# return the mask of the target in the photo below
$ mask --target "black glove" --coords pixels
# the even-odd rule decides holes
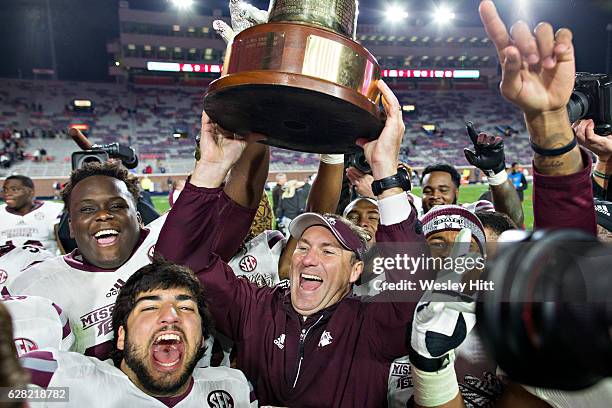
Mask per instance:
[[[484,171],[486,175],[490,177],[499,173],[506,168],[505,162],[504,147],[503,139],[498,136],[490,136],[484,133],[479,133],[474,129],[472,121],[466,123],[467,132],[474,146],[474,151],[467,148],[464,149],[465,157],[470,164]]]

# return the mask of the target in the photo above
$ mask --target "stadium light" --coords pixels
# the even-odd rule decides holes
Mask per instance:
[[[529,18],[530,11],[528,6],[528,2],[525,0],[518,0],[517,9],[519,18],[525,19]]]
[[[455,13],[447,7],[445,6],[441,6],[436,9],[434,16],[435,19],[438,24],[447,24],[451,22],[455,17]]]
[[[405,19],[408,17],[408,13],[401,7],[397,5],[392,5],[390,6],[389,6],[385,13],[386,19],[392,23],[395,23]]]
[[[171,0],[171,3],[176,7],[179,9],[186,9],[190,8],[193,3],[193,0]]]

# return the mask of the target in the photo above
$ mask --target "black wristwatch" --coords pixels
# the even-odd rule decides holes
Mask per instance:
[[[402,168],[398,168],[397,174],[387,177],[380,180],[374,180],[371,185],[372,190],[375,196],[377,196],[381,194],[385,191],[392,188],[399,187],[406,191],[411,191],[411,183],[407,173],[406,169]]]

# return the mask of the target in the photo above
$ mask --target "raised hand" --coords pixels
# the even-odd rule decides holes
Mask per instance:
[[[191,179],[191,183],[197,186],[208,187],[217,187],[223,180],[231,168],[238,160],[249,143],[265,139],[262,135],[252,133],[244,137],[226,130],[214,123],[206,113],[202,111],[202,127],[198,142],[197,162]]]
[[[374,180],[373,176],[369,174],[365,174],[360,171],[354,167],[348,167],[346,170],[346,175],[348,179],[351,186],[355,187],[356,192],[362,197],[366,197],[375,198],[371,185]]]
[[[521,108],[526,114],[534,114],[562,109],[568,103],[574,84],[575,69],[574,50],[572,43],[572,34],[570,30],[563,28],[554,33],[550,23],[539,23],[532,34],[527,24],[523,21],[515,22],[509,33],[500,17],[492,1],[485,0],[480,3],[479,12],[486,31],[496,48],[502,69],[501,93],[507,99]]]
[[[356,143],[363,148],[366,159],[371,166],[374,179],[377,180],[397,174],[399,152],[405,128],[402,116],[401,106],[397,98],[384,81],[379,80],[377,85],[382,94],[382,101],[386,114],[386,120],[385,125],[378,139],[372,141],[362,138],[358,139]]]
[[[506,169],[505,163],[504,144],[502,137],[496,136],[492,136],[485,133],[478,133],[474,128],[472,122],[467,122],[466,127],[468,135],[473,145],[474,149],[465,148],[464,153],[467,160],[470,164],[485,172],[488,176],[492,176]]]

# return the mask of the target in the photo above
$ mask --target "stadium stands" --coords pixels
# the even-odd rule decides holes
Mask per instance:
[[[35,176],[54,176],[66,174],[70,171],[70,155],[77,147],[64,133],[72,123],[89,126],[88,136],[93,143],[108,143],[116,141],[132,145],[137,150],[140,160],[139,173],[147,164],[154,165],[159,160],[168,173],[186,173],[192,168],[193,138],[198,131],[203,92],[202,88],[124,85],[105,83],[86,83],[51,81],[25,81],[2,79],[0,83],[0,132],[17,130],[32,137],[24,137],[26,160],[16,163],[9,169],[1,169],[3,173],[18,172]],[[506,139],[507,161],[529,162],[530,158],[527,135],[520,112],[500,97],[497,89],[405,90],[401,85],[394,88],[402,103],[415,105],[416,111],[404,114],[407,130],[402,159],[415,167],[420,167],[435,161],[449,162],[455,165],[466,165],[462,149],[469,144],[464,129],[464,122],[471,119],[479,129],[496,134],[509,128],[516,132]],[[272,148],[271,171],[281,171],[303,169],[315,169],[318,161],[315,155]],[[92,112],[77,112],[71,107],[74,99],[85,99],[93,101]],[[46,149],[48,160],[32,161],[37,149]],[[422,125],[434,125],[437,130],[426,132]],[[187,137],[174,138],[173,133],[181,133]]]

